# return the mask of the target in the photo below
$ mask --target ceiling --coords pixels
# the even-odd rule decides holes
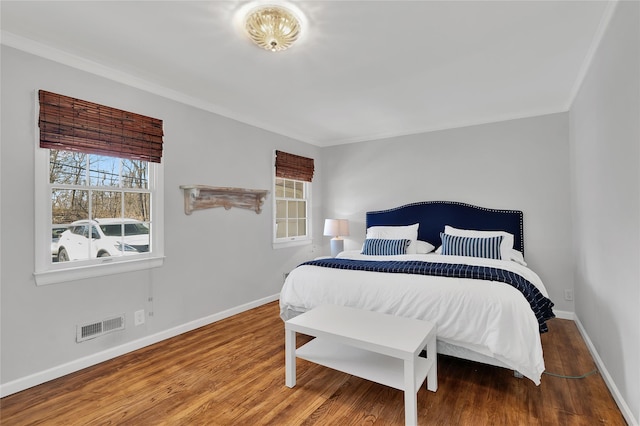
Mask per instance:
[[[274,53],[256,48],[239,29],[237,13],[248,2],[234,1],[1,1],[2,43],[65,63],[277,133],[319,146],[334,145],[564,111],[569,107],[616,2],[610,1],[293,1],[307,21],[302,39],[288,50]]]

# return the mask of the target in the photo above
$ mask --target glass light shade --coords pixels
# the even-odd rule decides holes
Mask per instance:
[[[248,14],[245,21],[245,27],[248,34],[252,41],[259,46],[267,50],[276,51],[284,50],[291,46],[299,37],[301,28],[300,23],[296,17],[284,7],[270,5],[255,9]]]

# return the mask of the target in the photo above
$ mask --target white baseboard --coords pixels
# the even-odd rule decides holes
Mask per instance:
[[[574,312],[566,311],[561,311],[555,310],[553,311],[556,316],[556,318],[563,319],[571,320],[575,320],[575,314]]]
[[[582,337],[586,344],[597,366],[599,373],[603,378],[613,397],[628,425],[635,426],[639,424],[637,418],[636,420],[630,408],[620,393],[612,378],[608,372],[604,363],[580,321],[578,317],[574,313],[574,320]]]
[[[83,369],[131,352],[181,334],[218,321],[279,299],[279,293],[260,299],[172,328],[125,344],[39,372],[4,384],[0,384],[0,398],[9,395]]]

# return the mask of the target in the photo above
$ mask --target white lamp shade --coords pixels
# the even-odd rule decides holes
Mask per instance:
[[[325,219],[324,232],[322,233],[326,236],[338,237],[339,236],[349,236],[349,224],[347,219]]]

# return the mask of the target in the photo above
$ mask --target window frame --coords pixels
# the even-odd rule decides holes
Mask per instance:
[[[40,147],[40,141],[38,125],[39,107],[38,93],[36,89],[35,128],[35,185],[34,192],[35,200],[34,219],[35,265],[34,276],[36,285],[40,286],[134,271],[143,270],[162,266],[164,262],[164,167],[162,163],[149,162],[149,188],[151,195],[151,217],[150,252],[137,254],[133,256],[108,257],[60,263],[51,262],[51,228],[52,224],[51,191],[54,186],[49,181],[49,175],[50,149]]]
[[[274,167],[272,188],[274,196],[272,197],[273,215],[272,242],[274,250],[275,249],[297,246],[311,244],[312,240],[312,233],[311,202],[312,198],[311,193],[311,182],[288,178],[277,177],[275,173],[275,167]],[[278,238],[277,235],[277,200],[291,200],[288,198],[277,197],[276,182],[279,179],[283,179],[302,183],[304,187],[304,191],[305,197],[300,200],[304,200],[306,205],[306,236],[301,236]]]

